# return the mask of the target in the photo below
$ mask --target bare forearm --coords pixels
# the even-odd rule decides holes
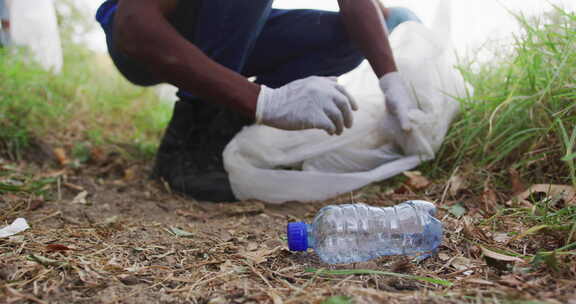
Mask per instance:
[[[150,10],[134,11],[134,9],[123,11],[120,5],[116,21],[116,44],[123,52],[145,65],[148,70],[156,76],[158,81],[170,83],[208,101],[220,103],[234,108],[250,117],[254,116],[260,86],[250,82],[243,76],[215,62],[208,57],[198,48],[186,40],[173,28],[159,11]]]
[[[385,11],[384,7],[376,0],[338,0],[343,21],[348,31],[350,36],[358,45],[370,63],[377,76],[381,77],[386,74],[397,70],[388,38],[388,34],[384,17]]]

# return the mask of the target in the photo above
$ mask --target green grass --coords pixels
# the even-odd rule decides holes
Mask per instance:
[[[352,299],[350,297],[342,296],[333,296],[329,298],[322,302],[322,304],[350,304],[352,303]]]
[[[556,8],[538,17],[515,16],[525,31],[516,35],[512,47],[503,44],[492,62],[479,66],[475,61],[459,66],[465,77],[475,88],[475,95],[463,101],[462,114],[453,125],[435,162],[424,169],[440,179],[454,173],[466,177],[471,191],[480,195],[487,187],[499,193],[512,194],[512,177],[509,170],[514,169],[519,175],[519,182],[528,187],[532,184],[566,184],[576,186],[576,13]],[[524,229],[510,234],[512,244],[520,246],[535,243],[547,245],[531,252],[525,256],[530,259],[535,271],[543,265],[554,272],[561,272],[576,254],[576,207],[561,202],[550,194],[530,200],[534,207],[519,206],[505,207],[501,205],[492,217],[481,224],[499,230],[515,222]]]
[[[537,18],[516,16],[526,33],[515,37],[514,50],[509,53],[499,54],[498,59],[475,70],[470,66],[461,67],[466,79],[476,88],[475,96],[464,101],[461,118],[453,125],[434,167],[445,173],[458,167],[470,165],[499,174],[510,168],[516,169],[526,178],[533,181],[544,180],[548,182],[571,183],[576,185],[576,175],[574,146],[576,132],[576,14],[555,8],[552,12]]]
[[[307,269],[306,272],[314,273],[317,275],[376,275],[389,276],[408,279],[415,280],[445,286],[451,286],[454,284],[450,281],[434,278],[424,277],[391,272],[382,271],[366,269],[340,270],[313,269]]]
[[[9,193],[21,193],[39,195],[46,195],[50,184],[55,182],[55,178],[35,177],[20,173],[19,170],[1,162],[0,163],[0,194]]]
[[[62,74],[56,75],[44,71],[20,53],[0,51],[0,154],[15,160],[21,158],[22,153],[34,138],[59,146],[70,148],[70,153],[82,155],[88,148],[97,146],[105,150],[112,149],[122,152],[128,152],[132,156],[148,158],[153,155],[159,138],[170,116],[171,106],[159,100],[152,90],[135,87],[123,79],[104,55],[97,55],[77,45],[69,44],[65,46],[65,62]]]

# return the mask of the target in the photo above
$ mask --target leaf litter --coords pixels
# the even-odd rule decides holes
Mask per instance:
[[[131,178],[125,179],[125,169],[103,179],[98,170],[83,167],[81,176],[70,172],[58,175],[62,182],[48,184],[43,203],[31,208],[30,204],[37,195],[19,192],[0,196],[0,221],[7,223],[21,217],[29,218],[34,228],[0,240],[0,296],[11,302],[64,303],[380,303],[494,303],[493,299],[566,303],[575,299],[572,292],[576,286],[576,245],[564,244],[570,239],[570,231],[549,229],[553,224],[532,222],[529,209],[505,209],[505,200],[487,183],[484,190],[471,197],[464,177],[451,180],[450,201],[440,203],[438,217],[444,224],[444,241],[438,254],[419,262],[396,256],[379,258],[368,263],[349,265],[325,265],[311,252],[297,253],[286,250],[285,230],[287,221],[310,221],[318,209],[326,205],[349,202],[350,194],[328,202],[312,204],[289,203],[279,207],[256,202],[229,204],[200,203],[164,192],[162,187],[148,182],[144,168],[129,164]],[[409,192],[395,191],[363,198],[363,202],[379,206],[391,206],[410,199],[432,199],[442,197],[446,190],[418,174],[411,177]],[[561,197],[556,202],[571,202],[568,191],[547,191],[543,197]],[[73,202],[83,192],[90,193],[90,204]],[[20,170],[7,178],[18,180]],[[490,212],[473,212],[479,208]],[[33,189],[24,183],[23,188]]]

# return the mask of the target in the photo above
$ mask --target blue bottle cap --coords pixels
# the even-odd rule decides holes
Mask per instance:
[[[306,251],[308,248],[307,224],[303,222],[294,222],[292,223],[288,223],[287,228],[287,232],[288,244],[290,251]]]

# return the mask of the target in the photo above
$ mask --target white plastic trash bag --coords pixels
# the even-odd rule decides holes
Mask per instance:
[[[11,33],[12,43],[18,46],[23,46],[28,48],[31,53],[44,69],[57,73],[61,71],[63,60],[61,43],[54,5],[52,0],[12,0],[10,7]]]
[[[406,22],[396,28],[390,38],[399,70],[412,89],[412,97],[418,102],[420,109],[409,113],[416,129],[408,136],[402,133],[396,118],[386,114],[384,97],[379,88],[376,77],[367,63],[363,63],[358,69],[342,77],[340,81],[359,102],[360,110],[355,113],[353,128],[345,131],[342,136],[329,136],[323,131],[316,130],[298,131],[284,131],[264,126],[253,126],[246,128],[233,139],[224,151],[224,161],[234,193],[240,199],[256,199],[272,203],[280,203],[288,201],[300,201],[305,202],[325,200],[358,189],[371,183],[389,178],[416,167],[424,161],[433,159],[445,136],[449,126],[459,111],[459,103],[454,97],[463,97],[471,91],[454,65],[456,56],[449,42],[449,2],[445,1],[440,5],[435,32],[416,22]]]
[[[10,225],[0,229],[0,238],[6,238],[17,234],[26,230],[30,228],[27,222],[24,218],[18,218]]]

